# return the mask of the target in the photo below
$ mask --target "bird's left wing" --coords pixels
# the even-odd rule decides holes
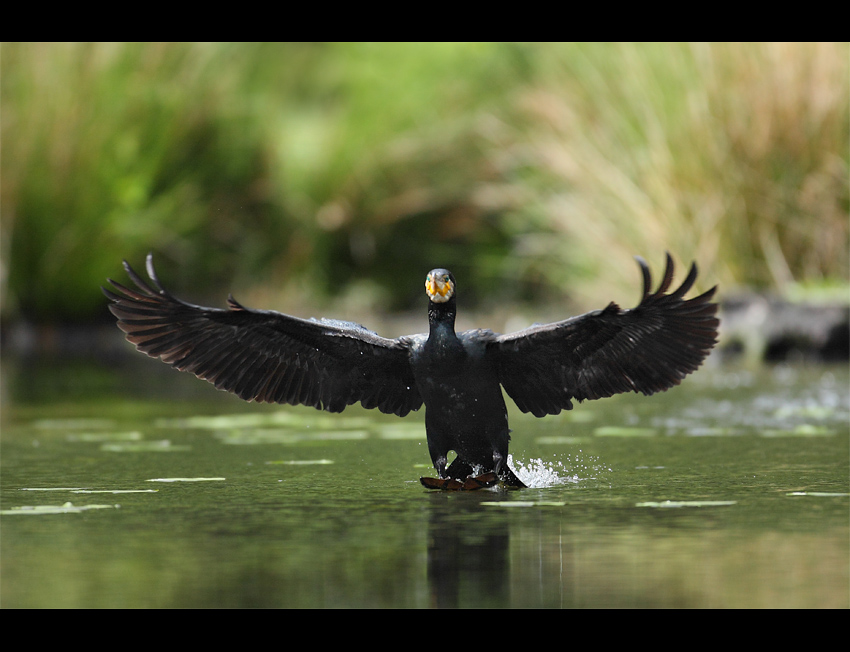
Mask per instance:
[[[717,305],[710,301],[717,287],[687,301],[684,296],[694,283],[697,273],[696,264],[692,266],[686,279],[676,291],[666,294],[673,277],[673,261],[668,253],[665,275],[657,291],[652,294],[650,272],[645,262],[637,257],[643,276],[643,296],[638,306],[624,311],[613,302],[605,308],[563,321],[529,328],[518,332],[499,336],[488,344],[488,354],[495,359],[501,384],[522,411],[541,416],[572,408],[572,400],[596,399],[630,391],[652,394],[679,384],[683,378],[698,368],[716,342],[719,321],[716,316]]]
[[[138,350],[207,381],[246,400],[307,405],[337,413],[358,400],[365,407],[403,416],[422,405],[410,367],[407,340],[383,338],[359,325],[335,320],[305,320],[276,312],[247,309],[229,297],[227,310],[197,306],[176,298],[163,288],[157,277],[149,254],[146,266],[155,290],[124,261],[124,267],[137,289],[131,289],[109,279],[117,291],[101,288],[112,303],[109,308],[118,319],[118,325]]]

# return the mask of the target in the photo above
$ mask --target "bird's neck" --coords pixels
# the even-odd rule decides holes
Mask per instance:
[[[440,304],[429,302],[429,341],[434,343],[458,341],[455,331],[456,305],[455,299],[451,298],[448,302]]]

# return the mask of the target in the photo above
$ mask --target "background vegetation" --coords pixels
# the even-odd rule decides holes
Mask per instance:
[[[331,298],[345,303],[333,316],[342,317],[419,305],[424,272],[437,265],[451,267],[462,282],[464,300],[483,309],[520,298],[564,310],[564,300],[594,308],[612,298],[627,304],[635,298],[639,278],[632,257],[642,254],[657,271],[665,248],[683,265],[695,258],[702,267],[701,288],[719,282],[727,293],[743,287],[787,292],[800,285],[839,286],[847,299],[848,257],[848,151],[850,47],[846,44],[165,44],[3,44],[0,53],[2,156],[0,163],[0,304],[4,320],[23,318],[37,323],[89,321],[105,314],[99,287],[107,276],[123,280],[122,257],[141,268],[145,253],[155,251],[161,274],[174,291],[221,305],[227,289],[249,304],[291,310]]]

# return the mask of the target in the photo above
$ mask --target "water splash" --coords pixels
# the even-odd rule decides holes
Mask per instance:
[[[543,488],[577,483],[583,479],[597,477],[600,468],[595,459],[589,463],[577,454],[574,459],[566,461],[554,460],[532,459],[526,462],[518,460],[509,455],[508,460],[509,465],[520,480],[530,488]]]

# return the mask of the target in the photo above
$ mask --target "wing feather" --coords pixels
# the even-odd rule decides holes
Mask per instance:
[[[332,320],[305,320],[276,312],[248,309],[229,296],[227,310],[194,305],[175,298],[160,284],[150,254],[145,263],[150,282],[143,279],[124,261],[124,268],[136,288],[132,289],[110,279],[113,289],[102,288],[121,329],[137,349],[180,370],[189,372],[246,400],[307,405],[337,413],[358,400],[363,406],[403,416],[422,405],[410,367],[408,340],[383,338],[357,324]]]
[[[645,261],[637,257],[643,280],[642,298],[637,307],[624,311],[613,302],[604,309],[552,324],[534,326],[518,332],[500,336],[488,345],[496,359],[500,382],[521,410],[539,416],[558,413],[564,409],[571,409],[573,400],[595,399],[630,391],[651,394],[669,389],[699,367],[716,342],[719,321],[716,316],[717,305],[711,301],[717,287],[687,301],[684,296],[694,284],[698,271],[694,263],[680,287],[667,295],[673,279],[674,267],[671,256],[667,254],[665,271],[656,292],[651,291],[651,274]]]

